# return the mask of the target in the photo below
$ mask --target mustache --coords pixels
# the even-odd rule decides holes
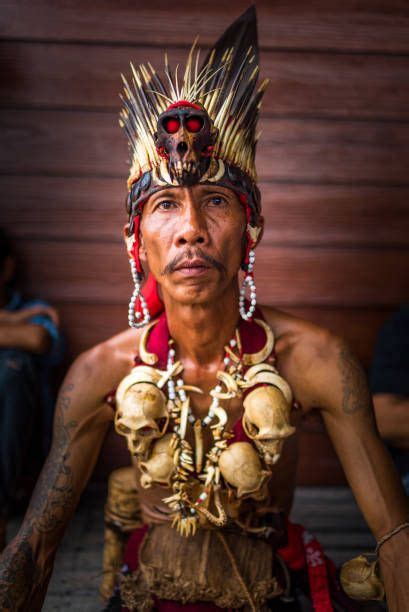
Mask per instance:
[[[168,275],[175,271],[182,261],[191,260],[198,258],[202,259],[208,263],[212,267],[213,267],[223,274],[226,272],[225,266],[219,261],[210,255],[206,253],[201,248],[197,248],[194,250],[190,249],[172,259],[164,268],[161,273],[162,277]]]

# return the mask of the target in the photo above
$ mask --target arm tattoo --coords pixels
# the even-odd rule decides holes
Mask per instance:
[[[74,488],[72,482],[72,470],[68,463],[69,455],[68,448],[71,437],[71,432],[77,425],[76,421],[66,421],[65,414],[71,403],[69,392],[73,390],[73,385],[68,385],[63,389],[59,402],[59,409],[55,417],[53,441],[52,448],[38,481],[28,511],[28,519],[32,521],[33,528],[42,534],[53,531],[65,524],[64,516],[72,507],[74,499]]]
[[[371,400],[365,373],[360,363],[347,345],[341,342],[339,353],[339,364],[342,380],[342,407],[344,412],[348,414],[354,414],[363,409],[367,409],[371,404]]]
[[[59,530],[65,525],[67,513],[72,510],[75,500],[75,490],[73,484],[72,469],[68,463],[69,455],[69,445],[73,431],[77,425],[76,421],[68,420],[66,415],[71,403],[71,393],[74,386],[70,383],[61,390],[56,412],[52,448],[37,483],[23,524],[18,535],[5,550],[0,562],[0,610],[27,610],[27,602],[36,584],[42,589],[37,583],[48,579],[49,571],[42,572],[36,564],[29,538],[36,533],[44,534]]]
[[[0,567],[0,600],[1,610],[9,612],[28,609],[26,608],[29,591],[32,585],[36,583],[39,577],[39,572],[34,561],[32,549],[28,541],[19,535],[15,542],[14,542],[6,548],[1,559],[1,564],[5,566],[3,571]]]

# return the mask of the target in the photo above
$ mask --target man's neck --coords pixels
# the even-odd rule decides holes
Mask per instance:
[[[222,358],[223,354],[223,348],[234,336],[234,332],[239,320],[239,312],[238,308],[239,292],[235,285],[210,303],[189,305],[165,299],[167,321],[171,338],[175,341],[179,359],[187,359],[199,365],[207,365]]]

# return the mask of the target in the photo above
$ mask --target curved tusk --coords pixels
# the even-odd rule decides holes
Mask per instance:
[[[178,362],[175,362],[170,370],[162,371],[162,375],[160,379],[157,383],[158,388],[163,388],[164,385],[168,382],[169,378],[173,376],[177,376],[183,369],[183,367],[180,361],[176,361]]]
[[[179,435],[182,440],[185,438],[188,419],[190,401],[188,397],[182,404],[182,406],[180,416],[180,420]]]
[[[274,335],[270,327],[263,320],[259,319],[254,319],[255,323],[262,327],[266,335],[266,342],[263,348],[259,351],[255,353],[248,354],[244,353],[242,358],[244,365],[250,366],[261,363],[270,355],[274,347],[274,341],[275,343]]]
[[[154,365],[158,362],[158,357],[156,354],[148,352],[147,347],[147,341],[150,333],[153,327],[157,324],[158,320],[154,320],[146,326],[142,334],[140,339],[139,350],[139,355],[142,361],[150,365]]]
[[[169,173],[167,161],[163,158],[160,164],[160,173],[162,178],[165,182],[166,184],[171,185],[178,185],[178,183],[173,181]]]
[[[236,393],[230,392],[224,392],[226,393],[221,392],[217,392],[213,390],[211,392],[210,390],[210,395],[214,398],[216,398],[220,400],[225,400],[234,398],[236,395]]]
[[[212,429],[216,427],[220,427],[220,426],[224,427],[227,422],[227,414],[225,410],[219,406],[217,406],[212,408],[213,412],[215,416],[219,421],[219,422],[213,425],[212,424]]]
[[[199,182],[202,183],[208,181],[212,169],[212,165],[214,168],[214,164],[217,163],[215,159],[213,158],[212,158],[208,169],[201,178]]]
[[[136,366],[128,375],[121,380],[116,391],[116,402],[119,403],[123,400],[125,393],[134,385],[141,383],[147,383],[156,386],[161,377],[162,372],[150,366]]]
[[[190,385],[183,385],[176,388],[179,389],[183,389],[183,390],[196,392],[200,394],[204,394],[203,390],[197,387]]]
[[[229,374],[228,373],[223,371],[219,371],[217,374],[217,379],[219,380],[226,386],[227,390],[232,392],[237,393],[238,389],[238,387],[237,383],[233,377]]]
[[[215,473],[215,469],[213,466],[209,466],[206,471],[206,475],[205,486],[208,486],[212,481],[213,477]]]
[[[211,177],[209,176],[206,180],[210,182],[218,182],[223,176],[225,172],[225,167],[224,163],[222,159],[218,159],[218,170],[215,175]]]
[[[277,369],[273,366],[269,364],[263,363],[252,366],[248,369],[244,376],[245,380],[250,380],[257,374],[264,371],[277,373]]]
[[[161,186],[165,186],[168,184],[160,177],[159,173],[155,167],[152,172],[152,182],[153,184],[157,184]]]
[[[254,377],[251,382],[251,386],[261,383],[267,384],[276,387],[281,391],[285,398],[288,403],[291,404],[293,400],[292,390],[289,385],[282,377],[277,374],[270,372],[266,372],[264,373],[260,373]]]

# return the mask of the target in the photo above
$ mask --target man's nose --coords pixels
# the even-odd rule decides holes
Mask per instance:
[[[187,245],[192,246],[205,244],[207,240],[207,231],[206,222],[197,206],[192,202],[185,206],[183,210],[183,213],[179,220],[179,226],[176,232],[175,237],[176,244],[179,246]]]

